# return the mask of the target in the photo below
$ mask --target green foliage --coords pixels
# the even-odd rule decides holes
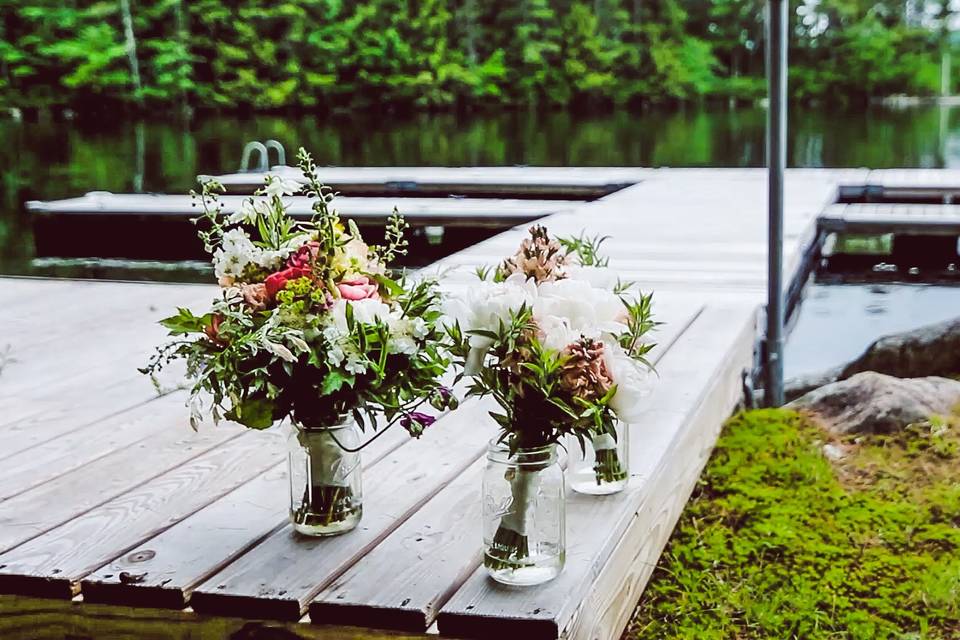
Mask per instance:
[[[154,376],[173,360],[184,359],[191,386],[191,424],[195,427],[208,412],[216,423],[222,416],[259,430],[288,417],[302,424],[330,424],[349,412],[363,426],[375,426],[380,415],[390,424],[400,421],[415,437],[421,433],[428,417],[413,410],[426,403],[444,410],[452,405],[450,392],[439,383],[450,362],[442,346],[440,299],[437,281],[425,278],[412,282],[403,274],[394,273],[382,259],[399,255],[404,248],[404,221],[395,213],[385,247],[375,254],[364,242],[352,220],[345,229],[332,205],[333,192],[318,182],[312,157],[301,147],[297,157],[307,183],[304,190],[299,183],[274,176],[236,211],[225,215],[217,195],[224,188],[214,180],[205,180],[201,194],[194,194],[202,206],[199,235],[211,256],[222,291],[207,313],[199,317],[186,308],[160,322],[175,339],[158,349],[142,372]],[[314,216],[308,223],[290,217],[282,197],[302,192],[311,199]]]
[[[495,104],[587,105],[690,100],[712,96],[751,100],[763,96],[763,5],[759,0],[415,0],[316,0],[268,2],[264,0],[130,0],[131,42],[124,28],[126,2],[87,0],[66,4],[43,0],[0,0],[0,105],[23,107],[53,104],[84,107],[145,102],[149,105],[269,109],[292,107],[331,110],[363,108],[425,108]],[[905,5],[883,0],[828,0],[796,6],[791,33],[791,90],[796,97],[861,99],[894,93],[931,94],[939,90],[941,51],[949,51],[949,6],[928,0]]]
[[[793,638],[818,639],[955,638],[960,630],[960,491],[960,428],[939,419],[893,436],[871,436],[841,444],[848,454],[837,463],[830,463],[821,452],[825,436],[792,412],[769,410],[740,414],[727,426],[652,578],[626,637],[635,638]]]

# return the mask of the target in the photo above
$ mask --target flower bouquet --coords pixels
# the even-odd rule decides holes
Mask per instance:
[[[352,221],[345,226],[332,206],[335,194],[317,181],[315,164],[303,148],[297,157],[307,185],[269,175],[265,186],[233,213],[225,214],[217,194],[224,188],[213,180],[205,182],[198,198],[204,213],[196,220],[222,290],[210,309],[199,316],[184,308],[161,322],[176,339],[159,349],[143,372],[153,375],[171,360],[183,359],[193,386],[189,401],[193,428],[208,412],[216,423],[223,417],[254,429],[264,429],[289,417],[294,425],[290,449],[291,517],[298,532],[321,535],[341,532],[357,525],[361,511],[358,431],[375,428],[379,417],[390,426],[398,422],[416,438],[435,418],[418,409],[427,402],[438,410],[453,408],[456,401],[440,379],[450,364],[441,346],[443,335],[437,282],[427,279],[414,280],[393,273],[387,265],[406,251],[404,220],[395,211],[387,223],[384,246],[367,246]],[[307,222],[289,217],[284,197],[301,191],[312,200],[313,217]]]
[[[595,448],[595,460],[590,471],[595,484],[627,481],[627,458],[617,449],[618,425],[635,420],[648,387],[648,365],[645,356],[653,346],[645,338],[655,325],[652,319],[652,294],[643,295],[613,276],[598,252],[603,239],[576,238],[552,239],[542,226],[534,226],[516,254],[495,268],[478,270],[478,281],[448,303],[448,331],[455,363],[471,381],[467,395],[494,397],[501,410],[490,413],[502,430],[493,447],[503,447],[496,459],[514,460],[517,464],[501,473],[510,493],[502,500],[489,494],[498,489],[485,485],[485,507],[494,524],[485,535],[485,565],[499,581],[519,583],[524,569],[537,566],[544,554],[556,557],[558,545],[531,528],[549,520],[541,511],[552,511],[556,505],[538,506],[538,495],[542,501],[544,476],[554,456],[533,454],[551,449],[565,436],[578,442],[583,449]],[[487,485],[497,483],[497,473],[490,473]]]

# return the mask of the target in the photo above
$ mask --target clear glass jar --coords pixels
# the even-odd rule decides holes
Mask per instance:
[[[606,433],[585,438],[583,447],[575,436],[568,436],[565,443],[568,453],[567,467],[566,471],[571,488],[580,493],[595,495],[606,495],[618,492],[625,488],[629,480],[629,426],[618,420],[615,426],[615,436]]]
[[[319,426],[293,425],[288,440],[288,454],[290,489],[290,518],[295,530],[301,534],[313,536],[331,536],[347,532],[356,527],[362,516],[361,456],[359,452],[346,451],[343,447],[356,448],[360,443],[360,431],[354,419],[345,415],[338,424]]]
[[[521,449],[512,457],[505,445],[492,441],[488,447],[482,494],[482,513],[484,565],[495,581],[511,585],[534,585],[548,581],[561,573],[565,560],[565,526],[564,475],[557,461],[556,444],[534,449]]]

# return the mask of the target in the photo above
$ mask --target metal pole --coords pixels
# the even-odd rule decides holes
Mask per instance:
[[[767,141],[768,187],[768,284],[765,401],[768,406],[781,406],[784,402],[783,379],[783,335],[784,315],[783,292],[783,226],[784,172],[786,161],[786,108],[787,56],[787,21],[788,0],[768,0],[767,64],[768,86]]]

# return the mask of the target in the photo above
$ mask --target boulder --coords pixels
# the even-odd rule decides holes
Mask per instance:
[[[883,337],[877,340],[858,358],[846,366],[840,374],[840,379],[845,379],[859,372],[873,371],[903,378],[923,376],[940,376],[960,373],[960,318],[930,325],[914,330]]]
[[[846,365],[812,375],[791,379],[785,382],[785,397],[789,401],[826,384],[839,380],[844,380],[860,372],[871,371],[904,378],[927,376],[942,376],[960,374],[960,318],[926,326],[918,329],[882,337],[871,344],[861,356]]]
[[[946,416],[954,414],[960,403],[960,381],[939,377],[908,378],[903,379],[875,372],[862,372],[853,375],[848,379],[828,384],[808,393],[788,404],[787,407],[809,413],[820,420],[828,430],[837,435],[864,433],[892,433],[909,425],[927,420],[935,415]]]

